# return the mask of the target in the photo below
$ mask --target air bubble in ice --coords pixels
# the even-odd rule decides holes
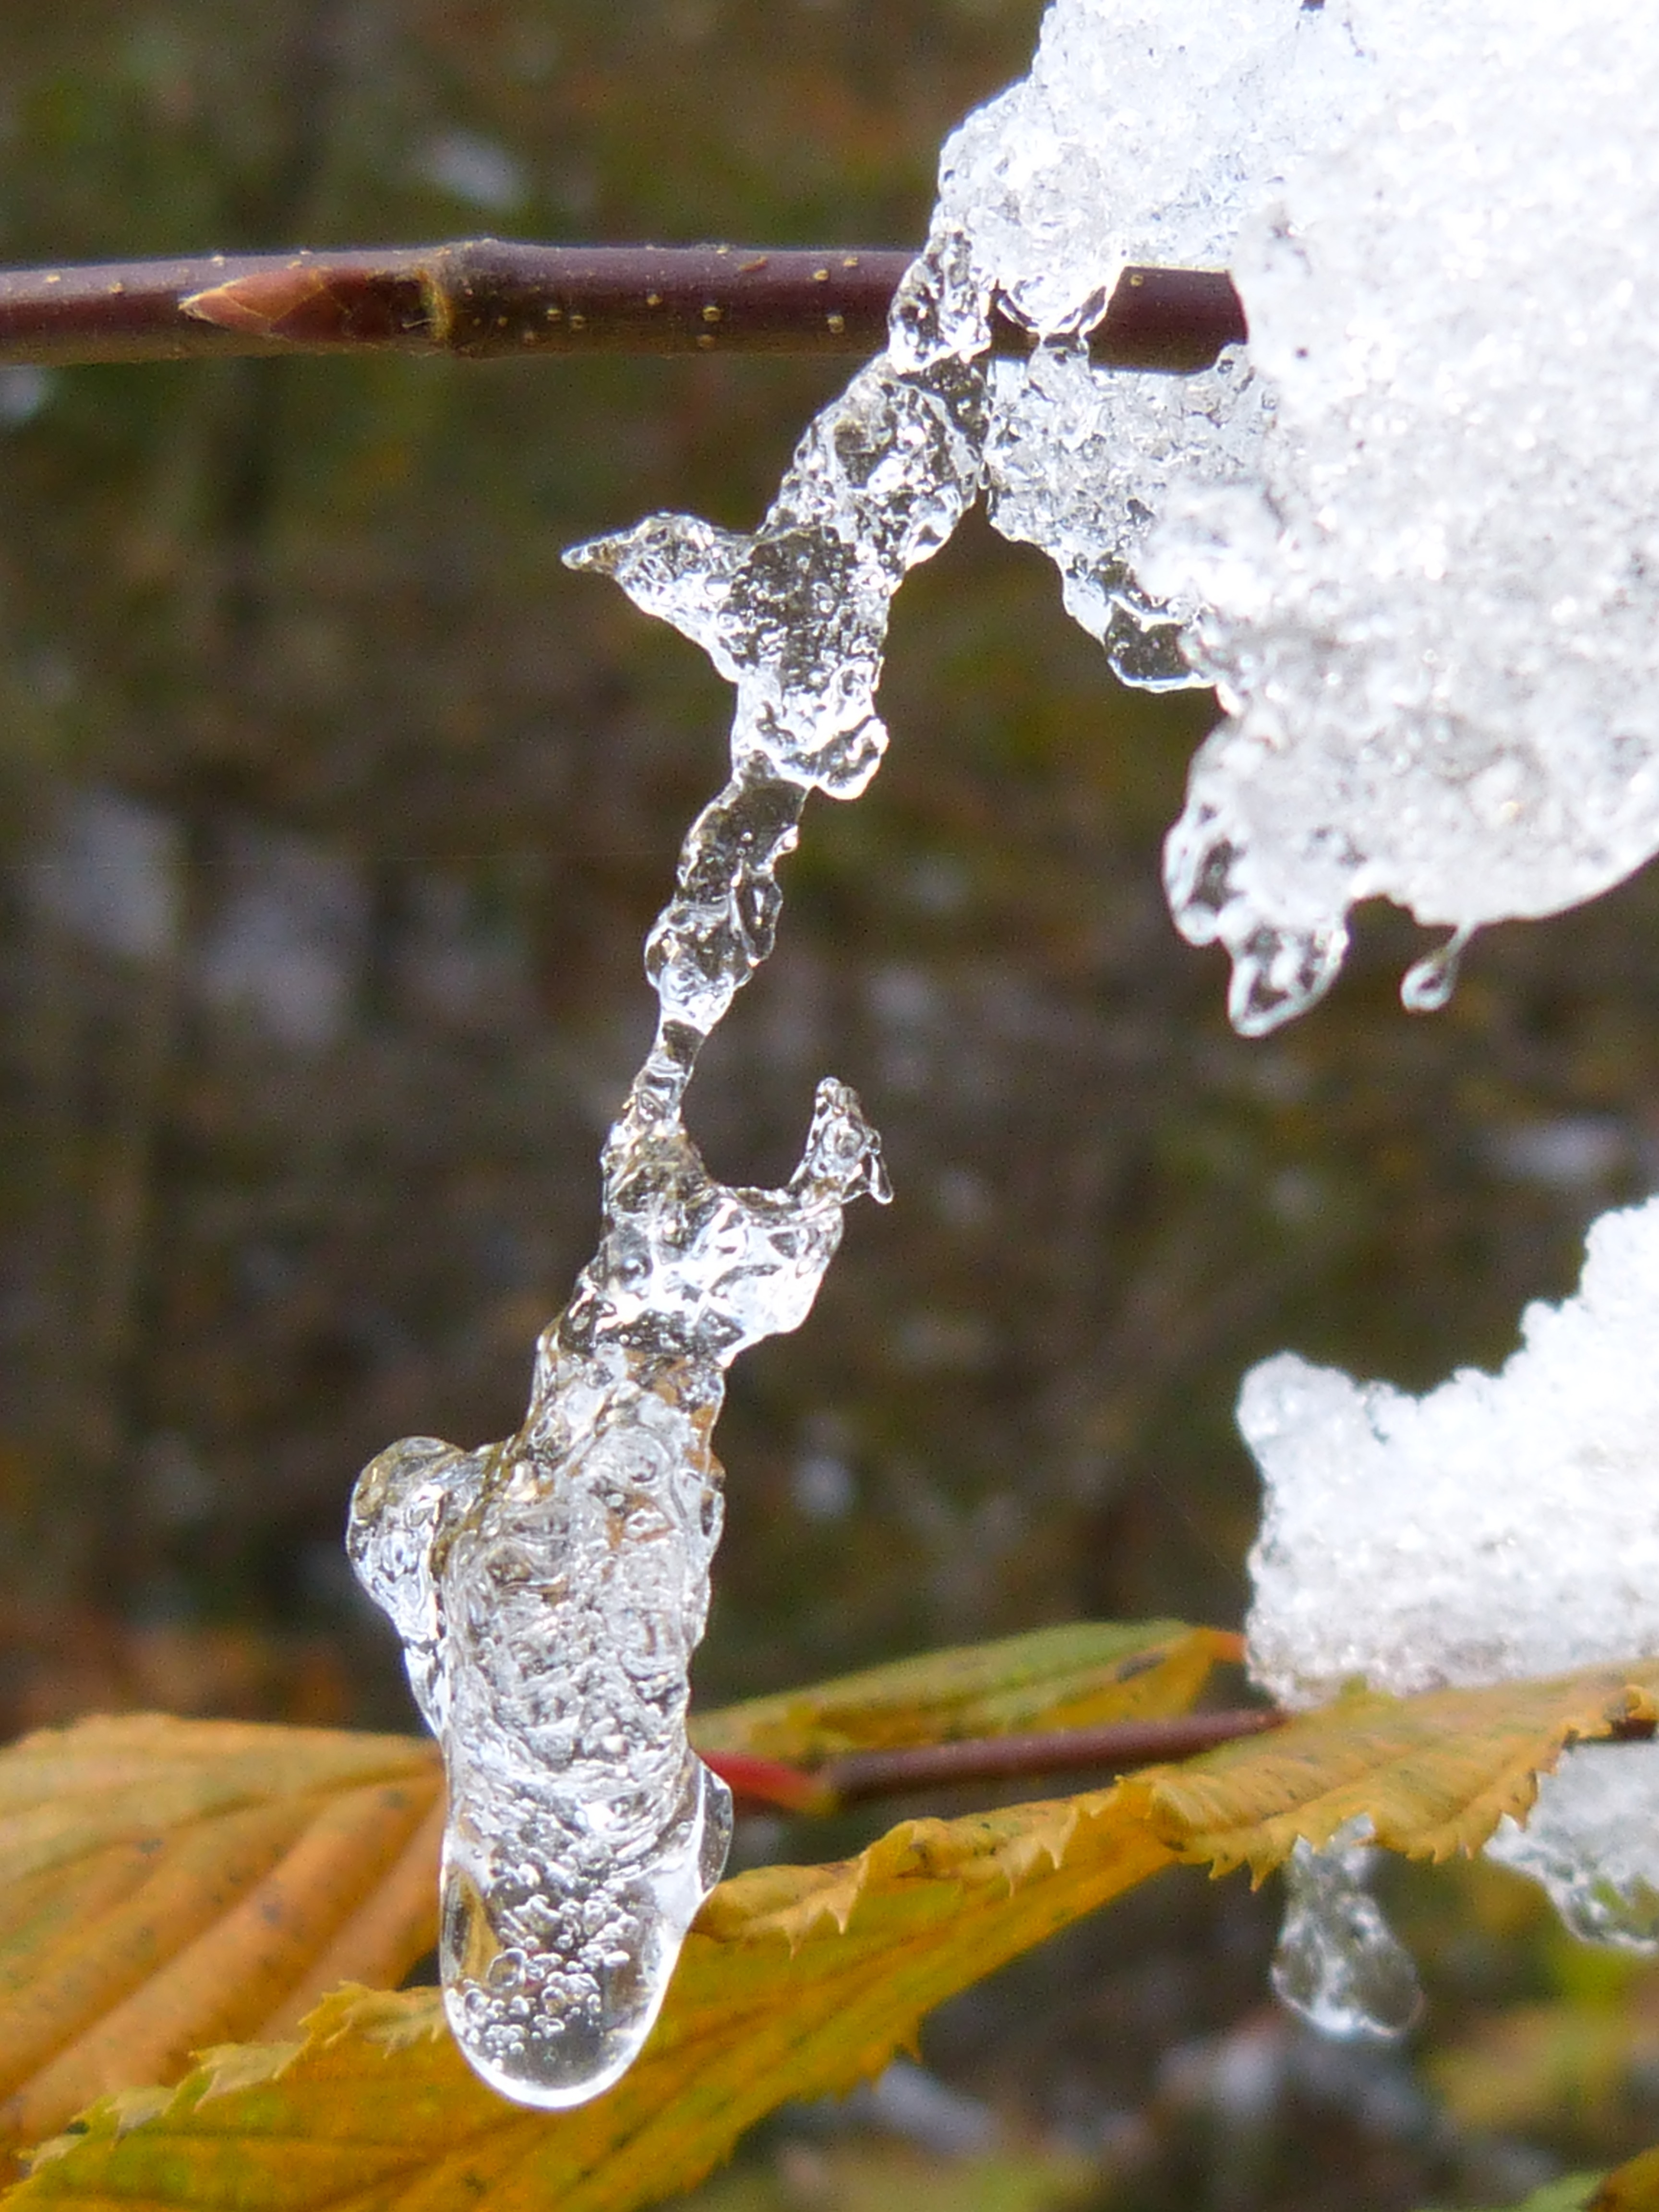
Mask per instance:
[[[1375,1853],[1366,1846],[1367,1823],[1350,1823],[1320,1850],[1299,1838],[1285,1867],[1286,1911],[1271,1976],[1279,1998],[1316,2028],[1334,2037],[1393,2039],[1407,2032],[1422,2008],[1422,1997],[1413,1960],[1389,1929],[1367,1885]]]

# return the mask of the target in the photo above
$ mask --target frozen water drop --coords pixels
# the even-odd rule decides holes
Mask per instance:
[[[390,1448],[365,1470],[354,1496],[348,1546],[362,1581],[399,1629],[415,1696],[444,1747],[449,1785],[440,1953],[447,2014],[459,2042],[483,2077],[519,2100],[552,2108],[584,2101],[615,2080],[636,2055],[657,2014],[684,1933],[724,1864],[732,1820],[729,1795],[687,1742],[688,1668],[707,1616],[709,1568],[720,1528],[720,1469],[708,1443],[731,1360],[744,1347],[802,1321],[841,1237],[842,1207],[856,1194],[887,1195],[878,1141],[844,1085],[825,1081],[797,1173],[782,1189],[733,1189],[713,1180],[680,1125],[631,1103],[606,1157],[605,1235],[567,1310],[542,1339],[530,1409],[514,1438],[469,1453],[422,1437]]]
[[[1320,2032],[1340,2038],[1396,2039],[1407,2031],[1421,2011],[1422,1999],[1413,1960],[1389,1929],[1366,1883],[1371,1853],[1364,1845],[1357,1824],[1351,1824],[1321,1850],[1299,1838],[1285,1869],[1286,1913],[1272,1971],[1273,1987],[1286,2004]]]
[[[1565,1755],[1555,1773],[1540,1777],[1537,1802],[1523,1824],[1507,1818],[1486,1847],[1487,1855],[1543,1886],[1568,1929],[1580,1940],[1648,1956],[1659,1955],[1659,1744],[1590,1744],[1578,1746]]]
[[[1407,1011],[1419,1012],[1439,1012],[1450,1001],[1457,982],[1462,959],[1474,931],[1468,927],[1457,929],[1446,943],[1411,966],[1400,985],[1401,1003]]]

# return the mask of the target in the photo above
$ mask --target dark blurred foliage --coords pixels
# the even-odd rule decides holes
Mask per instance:
[[[532,1342],[592,1243],[598,1146],[648,1029],[638,951],[690,815],[720,779],[726,696],[696,653],[559,562],[562,547],[661,505],[752,522],[835,364],[708,359],[481,366],[384,360],[0,374],[0,830],[4,833],[0,1291],[0,1717],[15,1728],[114,1703],[404,1725],[410,1714],[389,1638],[349,1586],[337,1533],[357,1466],[406,1431],[476,1441],[517,1424]],[[693,1125],[726,1179],[772,1180],[792,1162],[819,1073],[853,1080],[886,1137],[899,1203],[857,1213],[811,1322],[738,1368],[720,1436],[732,1499],[702,1693],[751,1693],[879,1656],[1082,1614],[1238,1618],[1256,1491],[1230,1413],[1243,1367],[1285,1345],[1413,1387],[1509,1351],[1522,1303],[1571,1287],[1587,1220],[1650,1186],[1659,1151],[1653,879],[1559,921],[1481,939],[1447,1014],[1407,1018],[1394,993],[1419,938],[1397,915],[1370,918],[1331,1003],[1280,1038],[1247,1045],[1225,1029],[1218,964],[1175,939],[1158,892],[1158,848],[1209,702],[1125,695],[1063,615],[1048,569],[975,524],[899,599],[886,698],[893,756],[856,808],[816,807],[790,875],[781,951],[713,1045],[693,1095]],[[0,15],[0,252],[8,261],[460,235],[902,244],[923,234],[937,143],[955,116],[1024,68],[1038,0],[13,0]],[[1311,2045],[1263,2005],[1273,1900],[1171,1879],[946,2010],[928,2058],[1006,2136],[941,2187],[955,2203],[1315,2208],[1491,2197],[1656,2132],[1659,2004],[1639,1976],[1588,1980],[1529,1907],[1441,1880],[1407,1899],[1437,1987],[1422,2065]],[[872,2108],[778,2124],[724,2189],[733,2208],[931,2203],[907,2159],[944,2155],[951,2106],[925,2121]],[[744,1845],[818,1854],[844,1843],[804,1829]],[[912,2151],[859,2150],[861,2126],[910,2133]]]

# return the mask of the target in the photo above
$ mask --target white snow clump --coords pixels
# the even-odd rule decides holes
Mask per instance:
[[[1224,942],[1236,964],[1231,1008],[1241,1029],[1266,1030],[1311,1001],[1340,965],[1351,903],[1381,893],[1454,930],[1561,910],[1607,889],[1659,849],[1659,23],[1608,1],[1488,0],[1445,9],[1424,0],[1355,0],[1348,16],[1382,97],[1340,150],[1304,161],[1247,226],[1232,267],[1249,319],[1249,358],[1275,409],[1254,483],[1227,485],[1223,467],[1192,476],[1145,576],[1148,588],[1200,606],[1187,647],[1230,711],[1194,763],[1186,810],[1169,843],[1166,875],[1176,920],[1190,939]]]
[[[1592,1228],[1579,1291],[1557,1306],[1534,1303],[1522,1317],[1522,1344],[1498,1376],[1466,1370],[1419,1399],[1283,1354],[1254,1369],[1243,1386],[1238,1419],[1267,1487],[1261,1532],[1250,1561],[1255,1595],[1246,1629],[1252,1673],[1280,1704],[1297,1708],[1326,1700],[1354,1676],[1399,1695],[1659,1655],[1659,1362],[1653,1354],[1659,1298],[1659,1200],[1606,1216]],[[1577,1934],[1644,1947],[1659,1935],[1659,1746],[1575,1750],[1541,1785],[1538,1805],[1524,1831],[1508,1821],[1490,1850],[1541,1881]]]

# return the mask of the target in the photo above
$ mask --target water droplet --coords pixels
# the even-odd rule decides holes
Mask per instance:
[[[1462,957],[1474,933],[1472,926],[1457,928],[1443,945],[1413,964],[1406,974],[1401,986],[1401,1001],[1407,1010],[1415,1012],[1438,1012],[1449,1003],[1457,982]]]
[[[1371,1854],[1360,1838],[1361,1823],[1352,1823],[1320,1851],[1299,1839],[1285,1868],[1287,1911],[1272,1971],[1273,1987],[1284,2002],[1316,2029],[1333,2037],[1393,2039],[1407,2033],[1421,2009],[1422,1999],[1413,1961],[1389,1927],[1365,1881]]]

